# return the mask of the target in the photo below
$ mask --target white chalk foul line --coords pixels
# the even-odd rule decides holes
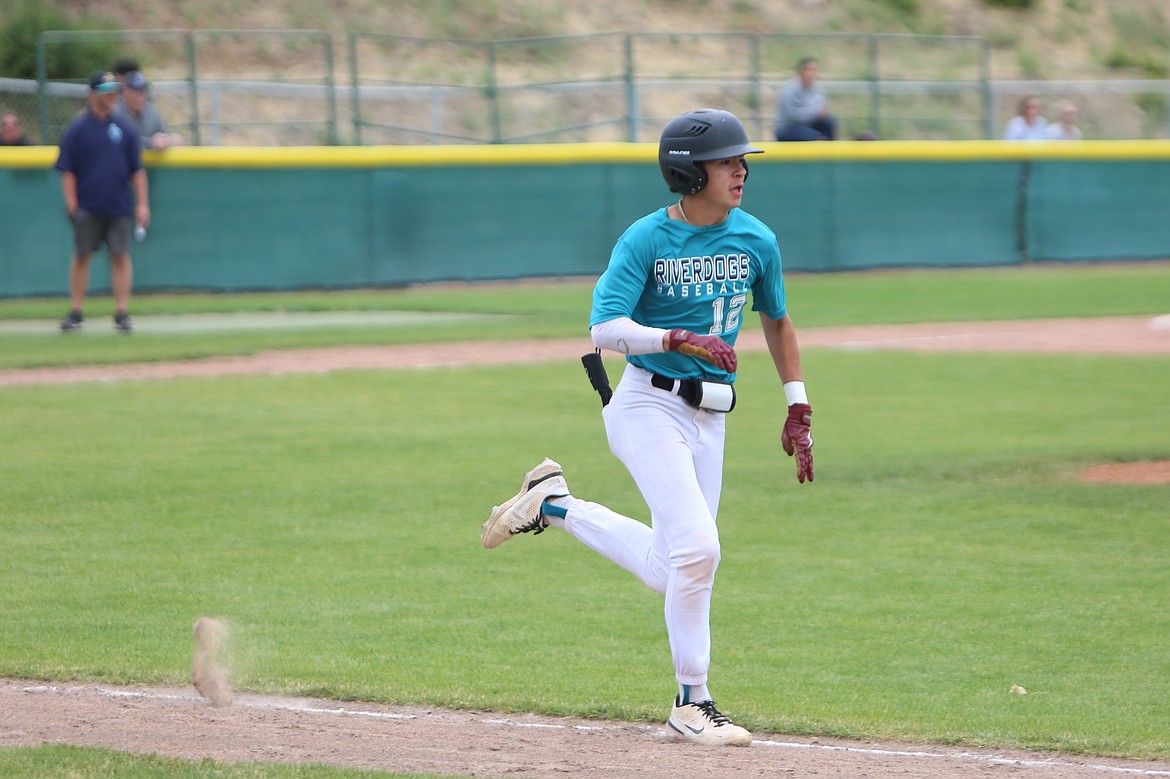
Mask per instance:
[[[1052,760],[1025,760],[965,752],[947,753],[916,751],[886,750],[869,748],[754,740],[752,746],[770,747],[792,749],[805,749],[879,755],[891,757],[903,757],[937,759],[956,759],[998,765],[1025,767],[1075,768],[1105,772],[1132,774],[1146,776],[1170,776],[1170,771],[1132,768],[1082,763],[1075,763]]]
[[[1027,760],[966,752],[951,753],[881,749],[767,740],[753,740],[751,747],[826,751],[921,759],[949,759],[1012,767],[1031,768],[1073,768],[1110,773],[1155,777],[1170,776],[1170,770],[1157,770],[1051,760]],[[278,709],[303,713],[399,720],[417,719],[419,715],[367,711],[342,707],[325,708],[302,705],[243,700],[237,699],[233,706]],[[196,695],[114,690],[96,687],[42,685],[22,688],[25,693],[74,693],[93,692],[102,697],[165,700],[204,701],[201,696]],[[551,729],[586,731],[628,730],[628,726],[598,726],[516,722],[508,719],[483,719],[482,723],[514,728]],[[663,729],[657,729],[658,736],[664,738],[670,735]],[[423,715],[429,719],[442,719],[442,715]],[[657,730],[651,726],[641,726],[641,730]]]
[[[322,708],[302,705],[257,701],[241,700],[237,699],[233,705],[242,707],[275,709],[314,714],[327,714],[366,717],[377,719],[407,720],[416,718],[416,715],[387,712],[378,712],[340,707]],[[93,692],[102,697],[159,700],[176,700],[193,702],[204,702],[204,698],[198,695],[116,690],[100,688],[44,686],[22,688],[24,692],[36,693],[51,692],[69,693],[84,692]]]
[[[609,728],[604,726],[568,725],[548,723],[521,723],[503,719],[486,719],[481,721],[486,724],[501,725],[509,727],[537,729],[570,729],[581,731],[603,731]]]
[[[415,719],[417,715],[386,712],[379,712],[341,707],[324,708],[284,703],[241,700],[234,703],[238,705],[251,708],[265,708],[315,714],[327,714],[397,720]],[[150,693],[127,691],[114,691],[99,689],[98,694],[110,697],[137,698],[175,700],[189,700],[195,702],[205,700],[200,696]]]

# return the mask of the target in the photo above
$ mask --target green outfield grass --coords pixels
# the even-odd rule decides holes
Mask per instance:
[[[453,779],[449,775],[417,774],[390,774],[383,772],[347,769],[311,764],[296,765],[269,763],[226,764],[209,760],[193,761],[160,757],[156,755],[140,756],[108,750],[55,745],[32,748],[0,749],[0,776],[19,776],[23,779],[59,779],[63,777],[83,777],[90,779],[205,779],[211,777],[218,779],[368,779],[393,776],[397,779]]]
[[[109,298],[94,297],[87,303],[88,331],[62,336],[55,327],[68,305],[61,299],[0,299],[0,368],[198,358],[221,354],[248,354],[264,349],[347,344],[386,344],[521,338],[585,337],[593,281],[561,282],[423,286],[401,290],[222,295],[204,294],[138,296],[131,307],[143,325],[129,338],[109,338],[113,305]],[[1170,313],[1170,263],[1079,266],[1044,266],[982,270],[925,270],[791,276],[789,280],[791,313],[799,326],[1039,318]],[[332,312],[336,311],[450,313],[475,316],[474,321],[437,318],[393,324],[260,329],[183,332],[150,329],[145,317],[165,315],[253,312]],[[25,332],[13,333],[2,326],[20,322]],[[755,319],[748,316],[745,327],[756,327]]]
[[[520,538],[489,552],[478,547],[478,530],[492,505],[514,493],[522,473],[547,454],[562,461],[574,492],[644,519],[647,513],[631,481],[607,449],[596,398],[577,362],[551,364],[0,388],[0,541],[6,564],[0,567],[0,676],[176,684],[189,682],[192,623],[207,614],[230,622],[232,683],[241,690],[376,701],[661,721],[674,689],[659,597],[560,531]],[[721,524],[724,555],[715,594],[712,687],[723,708],[757,731],[1056,750],[1170,760],[1170,608],[1170,487],[1082,485],[1075,474],[1091,462],[1170,458],[1169,357],[911,354],[808,349],[804,362],[815,413],[816,482],[800,486],[778,443],[782,394],[766,353],[741,355],[739,407],[731,416]],[[793,304],[807,323],[1167,313],[1170,267],[1159,266],[794,277]],[[554,285],[531,314],[524,286],[458,292],[431,290],[338,295],[339,308],[361,305],[502,314],[543,322],[541,335],[565,335],[588,307],[588,285]],[[18,750],[0,754],[0,772],[14,760],[137,760],[101,753]],[[144,332],[113,341],[139,359],[159,359]],[[204,298],[142,299],[163,313]],[[43,302],[0,304],[19,319]],[[42,345],[67,339],[23,336]]]

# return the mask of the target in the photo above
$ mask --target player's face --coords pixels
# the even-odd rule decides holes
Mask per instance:
[[[705,163],[708,182],[698,195],[707,197],[712,205],[727,211],[740,206],[742,199],[747,170],[744,156],[739,156]]]

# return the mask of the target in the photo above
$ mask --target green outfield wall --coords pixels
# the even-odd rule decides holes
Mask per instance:
[[[445,147],[179,148],[147,155],[153,215],[149,238],[133,248],[136,289],[264,290],[402,285],[421,282],[599,274],[615,240],[634,218],[673,201],[657,171],[655,144],[605,143]],[[898,267],[982,266],[1170,257],[1170,141],[1032,143],[972,142],[845,142],[814,144],[762,144],[767,154],[752,156],[745,208],[776,228],[787,271],[830,271]],[[72,233],[64,214],[54,147],[0,148],[0,296],[65,295]],[[98,261],[90,283],[95,291],[108,288],[108,265]]]

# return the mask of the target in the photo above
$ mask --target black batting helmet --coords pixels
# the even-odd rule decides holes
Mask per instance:
[[[731,158],[764,151],[751,145],[747,133],[739,119],[729,112],[713,109],[698,109],[683,114],[670,121],[663,130],[660,140],[659,155],[660,170],[671,192],[692,196],[706,185],[708,178],[703,162]]]

